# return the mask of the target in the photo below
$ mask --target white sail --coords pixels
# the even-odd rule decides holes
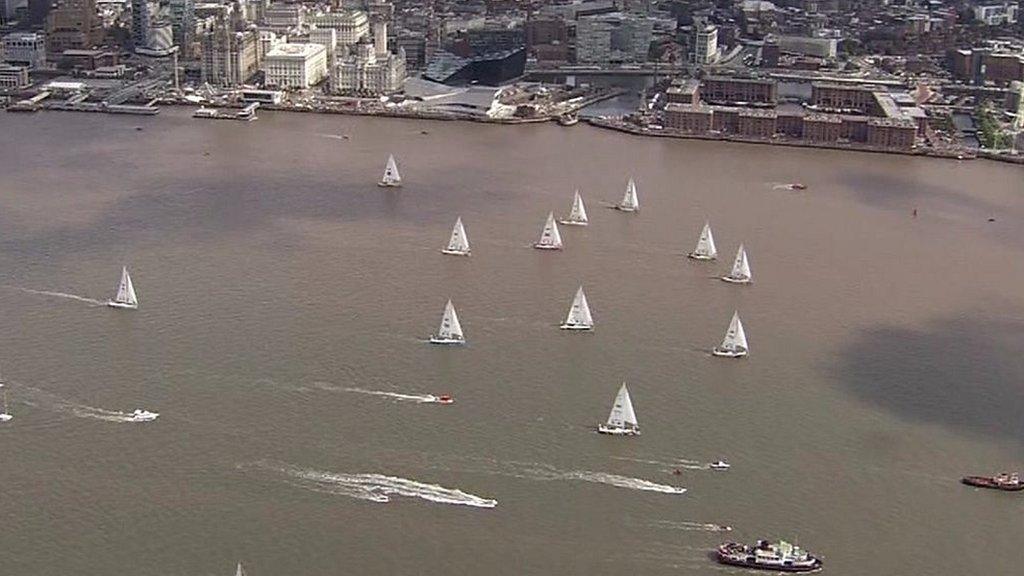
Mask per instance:
[[[637,211],[639,207],[637,192],[637,188],[634,179],[630,178],[628,182],[627,187],[622,200],[618,206],[619,209],[625,211]]]
[[[236,572],[236,576],[245,576],[245,572],[242,566],[241,562],[240,561],[237,566]]]
[[[554,218],[553,213],[549,212],[540,238],[538,242],[533,245],[537,248],[546,249],[560,249],[562,246],[562,242],[558,228]]]
[[[578,190],[576,189],[570,213],[568,217],[560,221],[562,224],[577,225],[588,225],[588,218],[583,200]]]
[[[450,341],[464,341],[464,337],[458,317],[454,307],[450,299],[449,299],[446,304],[441,323],[435,339]]]
[[[717,250],[714,241],[713,235],[709,223],[706,222],[702,230],[695,249],[691,254],[692,257],[699,259],[713,259],[717,257]]]
[[[724,351],[733,353],[740,352],[746,352],[748,348],[747,338],[741,321],[737,311],[734,313],[722,343],[719,348]]]
[[[383,175],[380,184],[386,186],[399,186],[401,183],[401,179],[395,159],[393,155],[389,155]]]
[[[2,395],[2,405],[0,405],[0,422],[6,422],[12,420],[13,418],[9,411],[7,392],[2,376],[0,376],[0,395]]]
[[[126,265],[122,270],[122,274],[118,284],[115,296],[112,302],[127,307],[137,307],[138,303],[135,291]]]
[[[453,228],[447,247],[441,251],[447,254],[466,255],[470,255],[470,247],[468,238],[460,216],[458,218]]]
[[[637,428],[638,424],[629,393],[626,385],[624,382],[617,394],[606,425],[612,428]]]
[[[728,277],[730,279],[736,281],[736,280],[744,282],[751,280],[751,271],[744,246],[741,244],[739,248],[731,271]]]
[[[594,323],[588,303],[582,286],[581,285],[575,295],[566,319],[562,327],[569,329],[591,329]]]

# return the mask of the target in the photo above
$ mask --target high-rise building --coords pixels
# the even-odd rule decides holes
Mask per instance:
[[[152,25],[152,18],[150,0],[131,0],[130,4],[132,16],[131,25],[131,38],[132,44],[134,49],[144,48],[148,47],[150,43],[150,37]]]
[[[186,50],[192,42],[196,27],[195,20],[195,7],[194,0],[170,0],[169,5],[170,18],[172,26],[174,43],[183,49],[181,50]]]
[[[89,49],[100,43],[102,39],[102,26],[97,14],[96,0],[57,0],[47,15],[46,36],[47,50],[51,59],[68,49]]]
[[[718,28],[710,24],[695,27],[693,44],[691,56],[691,62],[698,65],[712,64],[718,60]]]

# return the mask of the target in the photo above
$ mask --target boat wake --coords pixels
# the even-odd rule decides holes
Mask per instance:
[[[72,414],[78,417],[96,419],[111,422],[125,423],[128,422],[135,422],[135,419],[131,413],[115,411],[81,405],[71,405],[69,407]]]
[[[440,401],[439,397],[431,394],[410,394],[346,387],[338,387],[325,383],[318,382],[313,385],[318,389],[326,391],[345,392],[384,397],[403,402],[424,403],[437,403]]]
[[[528,478],[540,480],[571,480],[602,484],[628,489],[678,495],[684,494],[687,490],[681,487],[656,483],[651,481],[609,473],[583,470],[571,471],[562,471],[547,465],[535,465],[520,469],[521,473]]]
[[[346,135],[329,134],[323,133],[318,133],[317,136],[324,138],[338,140],[347,140],[350,138]]]
[[[689,531],[724,532],[732,531],[732,527],[713,523],[705,523],[686,521],[655,520],[647,523],[647,527],[676,530]]]
[[[12,288],[26,293],[47,296],[55,297],[73,300],[99,306],[106,305],[105,301],[98,300],[73,294],[55,291],[38,290],[20,287],[9,286]]]
[[[348,497],[378,503],[390,503],[394,497],[417,498],[435,503],[483,508],[494,508],[497,504],[497,500],[484,498],[459,490],[421,482],[414,480],[380,474],[347,474],[308,469],[287,465],[276,465],[264,462],[259,462],[252,465],[257,468],[285,475],[289,484],[313,491]]]

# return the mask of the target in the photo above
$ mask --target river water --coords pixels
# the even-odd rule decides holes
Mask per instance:
[[[959,476],[1024,467],[1024,170],[1007,165],[737,144],[640,138],[583,126],[509,126],[266,113],[256,123],[195,121],[182,109],[147,118],[57,113],[0,116],[0,356],[15,419],[0,426],[0,557],[5,575],[228,575],[242,559],[250,575],[740,574],[713,564],[708,552],[724,539],[789,538],[825,557],[828,574],[1012,574],[1019,568],[1024,497],[961,487]],[[552,254],[530,249],[548,211],[564,214],[577,187],[588,204],[591,227],[561,230],[566,250]],[[617,439],[593,433],[623,381],[628,381],[644,435]],[[744,320],[752,351],[744,361],[709,357],[736,309]],[[451,296],[470,344],[450,350],[425,344]],[[592,334],[557,330],[579,284],[584,285],[598,326]],[[125,263],[130,267],[142,306],[133,313],[103,308]],[[755,282],[746,288],[717,281],[741,242],[747,246]],[[474,252],[469,260],[439,255],[457,215],[463,217]],[[684,258],[708,218],[722,255],[716,264]],[[631,216],[600,207],[618,200],[630,175],[636,176],[642,212]],[[374,186],[389,152],[398,158],[406,187],[385,191]],[[161,413],[153,424],[123,422],[135,407]],[[455,395],[453,407],[426,402],[441,392]],[[723,473],[703,467],[721,457],[733,465]],[[808,184],[806,192],[781,186],[794,180]]]

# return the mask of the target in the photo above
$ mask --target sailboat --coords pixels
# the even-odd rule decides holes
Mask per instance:
[[[581,285],[575,295],[566,319],[564,323],[559,326],[564,330],[592,330],[594,326],[592,315],[582,286]]]
[[[389,155],[383,175],[381,180],[379,181],[378,186],[385,187],[400,187],[402,184],[396,161],[393,155]]]
[[[431,336],[430,343],[446,345],[465,344],[465,338],[455,309],[450,299],[449,299],[446,304],[440,326],[437,334]]]
[[[450,255],[466,256],[470,256],[471,253],[469,241],[461,217],[458,217],[453,229],[448,243],[446,247],[442,249],[442,253]]]
[[[637,194],[637,188],[634,179],[630,178],[627,184],[626,190],[620,203],[614,206],[615,209],[625,212],[639,212],[639,204]]]
[[[0,394],[2,394],[2,411],[0,411],[0,423],[9,421],[13,419],[13,415],[10,413],[8,403],[7,393],[5,384],[0,375]]]
[[[584,203],[578,189],[576,190],[569,216],[559,220],[559,223],[566,225],[577,226],[587,226],[589,222]]]
[[[138,309],[138,302],[131,278],[126,266],[122,270],[122,274],[116,289],[116,293],[113,299],[106,303],[110,307],[124,309]]]
[[[556,223],[553,214],[549,211],[540,239],[534,244],[534,248],[545,250],[562,250],[562,240]]]
[[[630,436],[640,434],[637,420],[627,388],[624,382],[616,395],[612,409],[606,423],[599,425],[598,432],[605,434]]]
[[[237,563],[237,567],[235,576],[246,576],[246,574],[242,566],[241,562]]]
[[[715,245],[713,235],[709,223],[706,222],[702,230],[695,249],[688,256],[693,259],[700,260],[714,260],[717,256],[717,250]]]
[[[728,275],[721,277],[722,280],[730,283],[745,284],[750,283],[752,279],[751,272],[746,252],[744,246],[741,244],[738,250],[732,269]]]
[[[713,355],[717,356],[735,358],[746,356],[748,353],[748,344],[743,326],[737,312],[734,313],[724,338],[721,344],[712,350]]]

